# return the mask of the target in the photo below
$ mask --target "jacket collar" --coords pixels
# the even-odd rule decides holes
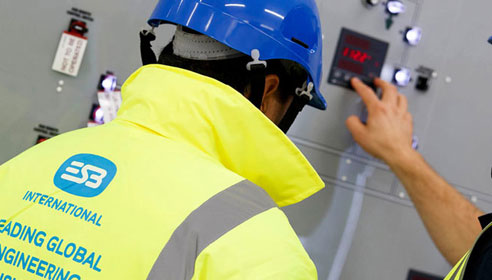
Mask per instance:
[[[187,143],[212,157],[225,167],[265,189],[277,204],[281,207],[293,204],[303,200],[323,188],[324,184],[314,169],[294,144],[264,115],[237,91],[218,81],[183,69],[159,65],[148,65],[137,70],[125,83],[122,88],[123,103],[118,114],[118,119],[133,122],[167,138]]]

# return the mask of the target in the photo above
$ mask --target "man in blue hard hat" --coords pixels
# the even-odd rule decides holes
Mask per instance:
[[[215,120],[209,126],[213,127],[214,144],[221,152],[214,152],[214,156],[220,165],[253,182],[267,192],[276,205],[285,206],[301,201],[320,189],[324,184],[303,156],[284,134],[289,128],[305,105],[310,105],[319,109],[326,109],[326,104],[319,91],[321,78],[322,48],[320,24],[316,5],[313,0],[237,1],[163,1],[159,2],[149,22],[153,30],[141,32],[141,50],[144,67],[132,80],[145,79],[149,76],[172,76],[177,74],[189,77],[191,86],[153,82],[168,94],[188,96],[179,102],[200,102],[198,111],[213,112],[199,115],[195,122],[201,122],[200,118]],[[279,216],[268,220],[272,225],[281,222],[268,234],[269,228],[255,223],[252,218],[244,220],[220,234],[217,241],[189,256],[172,261],[161,256],[157,259],[149,275],[150,279],[158,279],[163,275],[174,275],[168,279],[187,279],[192,276],[197,279],[317,279],[316,270],[282,213],[278,211]],[[156,56],[150,43],[155,39],[154,28],[168,23],[176,25],[176,31],[171,42]],[[231,88],[227,95],[215,85],[212,100],[202,99],[210,85],[218,82]],[[229,105],[233,91],[241,96],[240,108]],[[248,224],[256,233],[247,235],[233,232]],[[224,120],[233,118],[241,120],[235,127],[223,127]],[[187,242],[196,242],[183,237],[178,224],[172,236]],[[221,252],[214,253],[214,243],[225,244]],[[196,268],[191,271],[177,269],[169,264]],[[212,135],[203,135],[199,126],[193,133],[201,134],[207,139]],[[222,103],[226,104],[224,113],[215,113],[221,111]],[[257,114],[253,111],[264,113],[267,118]],[[228,154],[237,149],[234,157]],[[206,143],[193,143],[202,147]],[[232,141],[232,146],[222,144]],[[258,215],[265,215],[270,209]],[[189,112],[183,111],[183,117]]]
[[[149,22],[153,29],[166,22],[178,26],[172,41],[156,58],[150,44],[155,37],[152,31],[141,32],[141,49],[144,66],[131,75],[122,87],[123,102],[115,120],[102,126],[69,132],[33,147],[0,167],[0,270],[12,278],[25,279],[34,278],[80,280],[137,279],[317,279],[316,269],[280,207],[294,204],[312,195],[324,187],[324,182],[285,133],[305,104],[325,110],[326,104],[319,91],[321,76],[321,37],[319,17],[314,0],[238,0],[233,2],[218,0],[160,0]]]

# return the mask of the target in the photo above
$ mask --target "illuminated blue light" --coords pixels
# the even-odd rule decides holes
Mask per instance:
[[[104,124],[104,112],[102,108],[100,107],[98,107],[98,108],[94,110],[94,117],[93,115],[94,122],[98,123],[99,124]]]
[[[114,91],[114,90],[116,87],[117,78],[115,76],[111,75],[107,75],[102,82],[102,84],[101,84],[104,89],[104,90],[109,92]]]
[[[411,73],[409,69],[403,68],[397,68],[394,75],[394,81],[398,86],[403,87],[407,86],[410,83],[411,79]]]
[[[394,0],[392,0],[387,2],[387,10],[390,14],[397,15],[405,12],[406,8],[404,4],[400,1]]]
[[[414,46],[418,45],[422,37],[422,29],[418,27],[414,27],[410,28],[407,28],[406,32],[405,33],[405,41],[409,44],[413,46]]]

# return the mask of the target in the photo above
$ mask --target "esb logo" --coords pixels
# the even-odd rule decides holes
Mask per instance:
[[[111,161],[100,156],[89,154],[79,154],[69,158],[68,160],[63,163],[56,173],[54,179],[55,186],[68,193],[79,196],[86,197],[94,197],[102,193],[106,189],[113,179],[117,171],[116,165]]]

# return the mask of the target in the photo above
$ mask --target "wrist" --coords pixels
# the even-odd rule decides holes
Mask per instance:
[[[414,164],[420,160],[421,159],[421,155],[415,150],[411,148],[407,148],[409,149],[403,149],[393,153],[385,157],[384,160],[392,170],[398,169],[405,168]]]

